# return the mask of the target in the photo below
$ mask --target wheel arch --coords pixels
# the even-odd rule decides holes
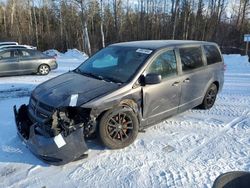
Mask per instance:
[[[141,121],[141,117],[142,117],[140,112],[140,108],[136,102],[132,99],[124,99],[122,100],[117,104],[103,110],[98,114],[96,118],[97,122],[98,127],[99,126],[99,122],[102,116],[108,111],[113,109],[114,111],[117,108],[123,107],[121,108],[127,108],[133,111],[137,117],[139,125],[140,125]]]
[[[216,95],[217,95],[219,88],[219,83],[216,81],[212,81],[214,82],[209,82],[207,88],[206,86],[206,90],[203,92],[205,92],[203,96],[201,104],[196,107],[199,109],[208,109],[212,107],[213,105],[213,103],[211,107],[207,107],[205,106],[206,104],[205,105],[204,101],[206,97],[206,94],[211,86],[214,85],[216,86],[217,91]]]
[[[218,92],[220,88],[220,86],[218,81],[214,81],[213,84],[215,84],[217,88]]]
[[[204,90],[202,96],[202,100],[203,100],[207,91],[212,84],[215,84],[219,92],[219,89],[220,85],[218,80],[211,79],[211,80],[208,81],[208,82],[204,88]]]
[[[133,143],[136,138],[138,133],[140,129],[140,124],[138,120],[138,114],[136,114],[136,103],[132,100],[128,99],[128,100],[125,99],[110,108],[105,110],[99,115],[96,130],[99,132],[95,132],[98,134],[100,140],[104,145],[105,146],[111,149],[120,149],[125,147]],[[128,135],[128,132],[124,134],[125,133],[121,134],[121,129],[127,129],[125,128],[113,129],[112,131],[116,130],[116,135],[118,134],[118,130],[121,138],[121,142],[117,142],[117,140],[115,140],[120,138],[112,138],[108,135],[107,126],[109,126],[108,122],[110,117],[118,116],[116,115],[119,113],[128,114],[125,116],[130,117],[130,118],[132,126],[131,131],[129,128],[128,130],[129,132],[129,136],[126,136],[127,133]],[[120,123],[124,121],[122,120],[123,121],[118,120],[120,125]],[[125,139],[123,142],[123,137],[125,134]],[[120,115],[117,117],[120,118]]]

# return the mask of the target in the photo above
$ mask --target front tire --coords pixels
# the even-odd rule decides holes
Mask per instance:
[[[101,118],[99,122],[99,137],[101,141],[104,145],[105,146],[111,149],[118,149],[123,148],[133,143],[137,136],[139,128],[139,125],[137,117],[131,109],[120,107],[122,108],[107,111]]]
[[[202,103],[199,107],[199,108],[204,109],[210,109],[214,104],[217,96],[218,90],[217,86],[213,83],[212,83],[208,89],[206,93]]]
[[[50,67],[48,65],[44,64],[43,64],[41,65],[40,65],[38,69],[38,73],[41,75],[45,75],[49,74],[50,70]]]

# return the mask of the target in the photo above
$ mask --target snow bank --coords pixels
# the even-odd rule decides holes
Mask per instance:
[[[76,49],[68,49],[67,52],[63,53],[60,52],[54,49],[52,49],[42,52],[44,53],[51,56],[56,57],[58,64],[67,63],[81,63],[88,59],[88,55],[87,54]]]
[[[48,50],[47,50],[43,52],[44,54],[55,57],[59,57],[63,54],[58,51],[59,50],[52,49]]]
[[[68,49],[66,53],[64,54],[63,54],[62,58],[74,58],[78,59],[85,60],[89,57],[88,56],[87,54],[76,49]]]

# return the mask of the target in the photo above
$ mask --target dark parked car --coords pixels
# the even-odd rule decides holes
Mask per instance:
[[[11,49],[0,50],[0,76],[15,75],[25,74],[38,73],[42,75],[47,75],[52,69],[56,69],[57,67],[56,59],[52,57],[46,55],[36,50],[28,49],[11,48]]]
[[[147,127],[171,116],[189,109],[196,107],[207,109],[212,107],[216,99],[217,94],[222,88],[224,80],[224,66],[222,57],[218,47],[215,43],[192,41],[174,41],[144,41],[121,43],[115,44],[103,49],[88,59],[76,69],[45,82],[38,86],[32,93],[28,106],[22,105],[18,111],[14,108],[18,132],[21,137],[27,144],[33,153],[49,163],[58,165],[63,164],[81,157],[88,149],[83,138],[90,137],[96,133],[104,145],[112,149],[116,149],[126,147],[134,141],[139,131],[143,131]]]

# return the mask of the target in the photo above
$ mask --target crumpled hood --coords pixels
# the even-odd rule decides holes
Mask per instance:
[[[115,83],[112,83],[85,76],[73,72],[69,72],[64,74],[47,81],[37,86],[37,88],[33,91],[32,95],[39,101],[51,106],[56,107],[65,106],[69,106],[70,102],[71,95],[78,94],[77,106],[81,105],[95,98],[111,92],[115,90],[120,86]]]

